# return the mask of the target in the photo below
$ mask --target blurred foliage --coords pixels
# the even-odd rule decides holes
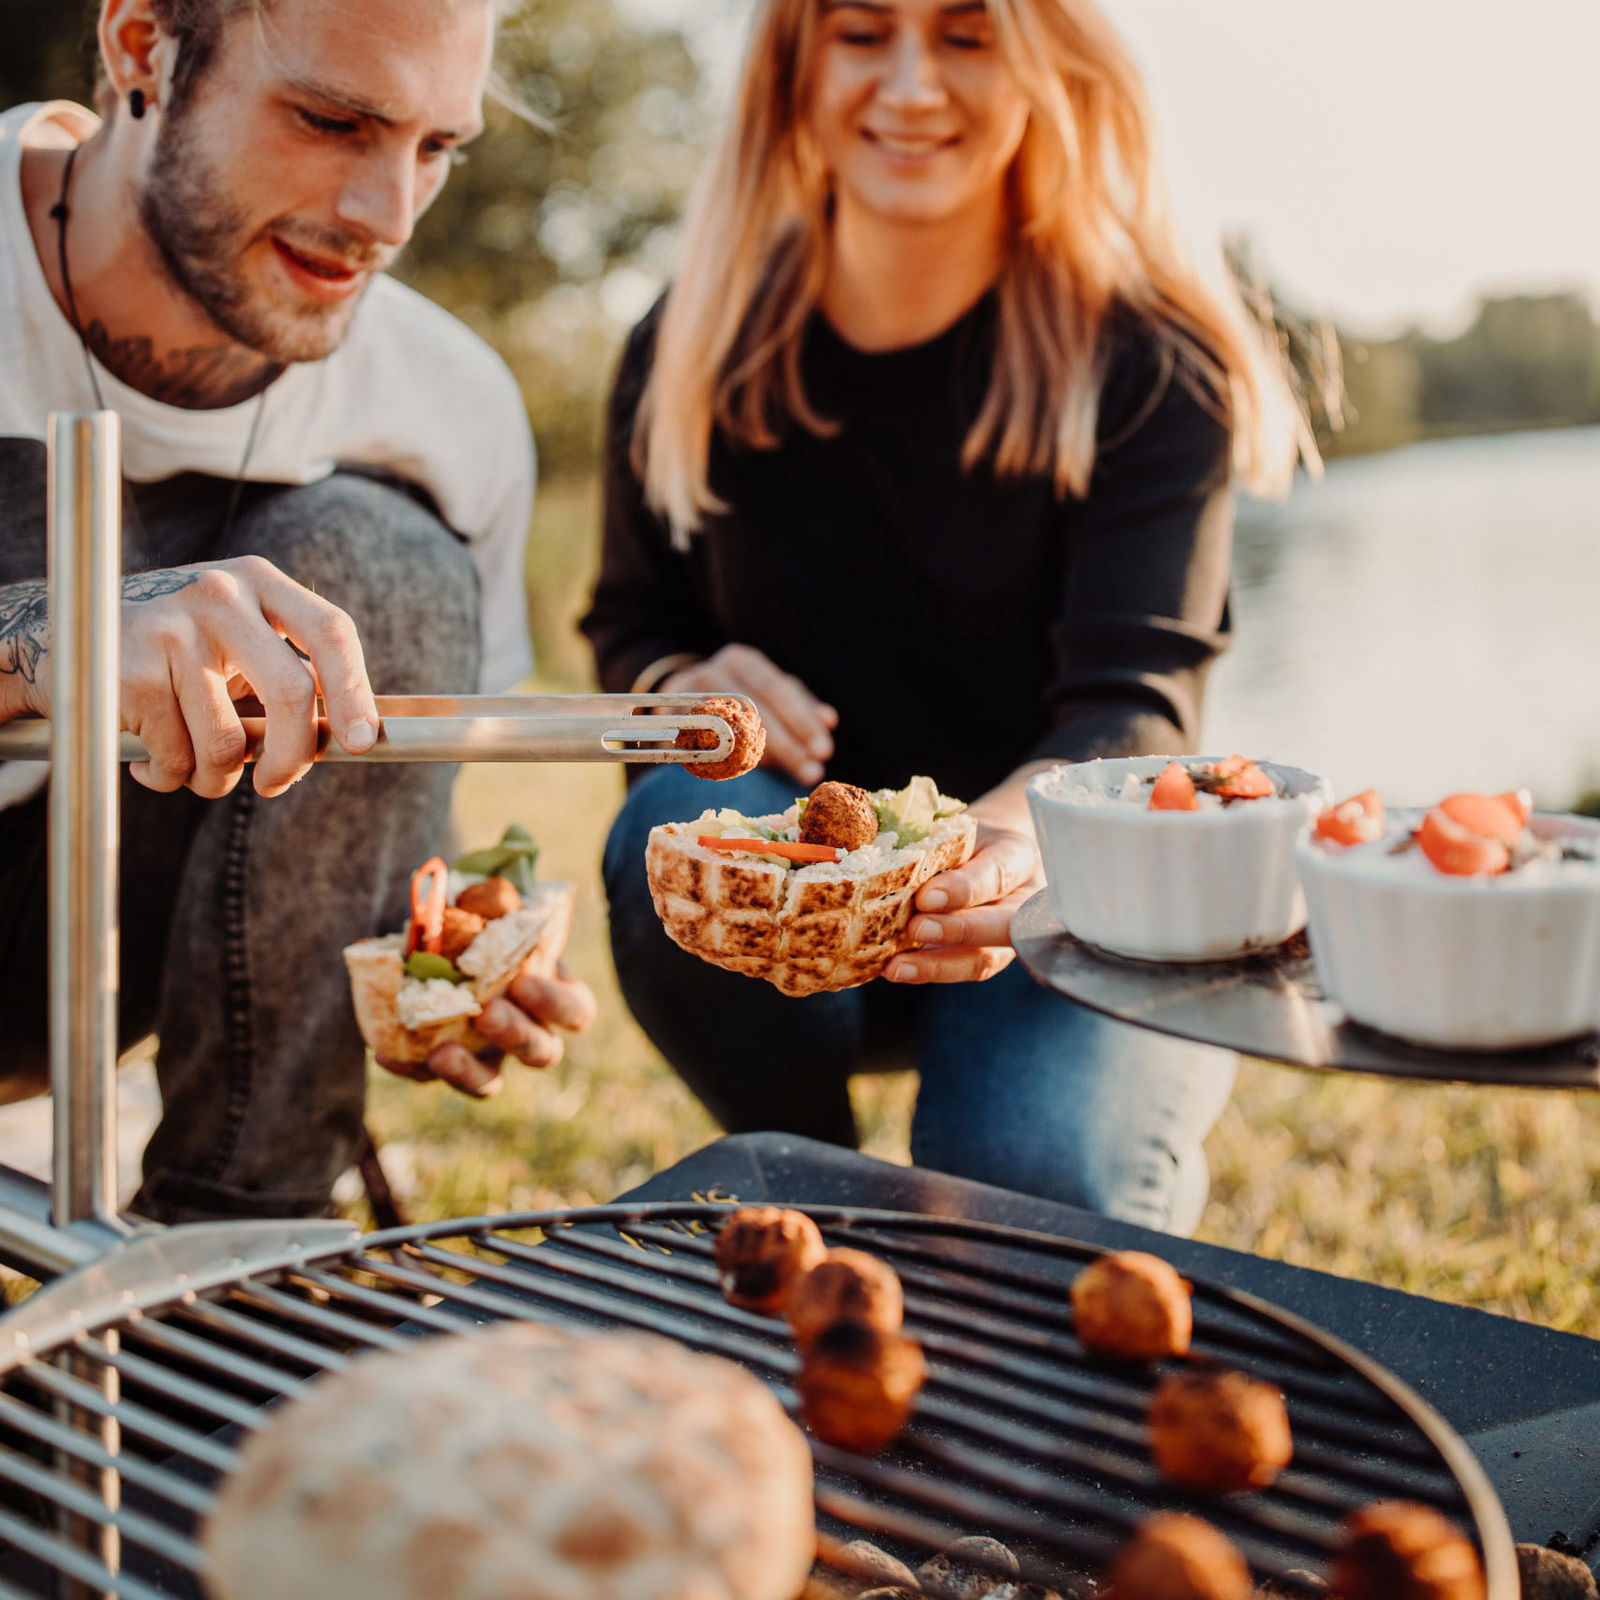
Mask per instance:
[[[502,87],[517,109],[491,106],[488,128],[421,225],[400,275],[475,327],[508,360],[523,389],[547,468],[588,466],[597,453],[603,395],[623,334],[650,304],[668,274],[676,218],[698,161],[703,125],[696,65],[681,33],[632,25],[610,0],[528,0],[503,31],[498,71]]]

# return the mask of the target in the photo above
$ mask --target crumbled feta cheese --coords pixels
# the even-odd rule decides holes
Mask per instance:
[[[454,983],[444,978],[419,979],[406,977],[402,982],[396,1004],[396,1013],[402,1026],[413,1029],[461,1017],[477,1016],[481,1009],[469,986]]]

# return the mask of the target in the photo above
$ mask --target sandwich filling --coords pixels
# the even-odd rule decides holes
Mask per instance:
[[[941,824],[965,810],[965,803],[941,794],[933,780],[919,775],[901,790],[860,791],[875,817],[878,832],[869,840],[852,848],[838,845],[833,860],[797,857],[786,851],[767,853],[759,849],[762,842],[795,847],[817,830],[806,829],[806,811],[823,789],[842,787],[826,784],[779,815],[752,819],[730,808],[710,809],[680,830],[702,840],[750,840],[750,846],[739,851],[743,858],[816,879],[850,877],[886,866],[899,850],[913,851],[941,830]]]
[[[473,983],[504,969],[523,947],[535,941],[546,916],[544,909],[523,903],[533,889],[537,849],[526,829],[514,824],[506,829],[498,845],[460,857],[449,869],[439,857],[428,861],[412,876],[412,917],[405,934],[391,936],[404,961],[404,974],[395,1004],[401,1026],[412,1029],[479,1015],[482,1009]]]

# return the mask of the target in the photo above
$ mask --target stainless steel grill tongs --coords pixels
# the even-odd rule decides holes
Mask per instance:
[[[384,763],[447,762],[613,762],[691,764],[720,761],[732,751],[732,732],[723,718],[694,713],[697,695],[558,694],[493,696],[378,696],[381,730],[373,749],[356,757],[332,741],[326,721],[319,717],[318,761]],[[0,727],[0,760],[45,760],[51,756],[51,724],[41,718],[22,718]],[[265,734],[266,720],[260,705],[241,701],[239,708],[248,743],[247,761],[255,759]],[[716,744],[704,749],[679,749],[674,746],[680,731],[703,728],[715,734]],[[117,759],[123,763],[144,760],[147,752],[136,736],[125,732],[117,736]]]

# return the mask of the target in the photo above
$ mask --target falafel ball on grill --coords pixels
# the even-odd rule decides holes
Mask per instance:
[[[766,734],[758,712],[744,701],[725,696],[714,696],[699,701],[692,708],[692,714],[722,717],[728,724],[732,735],[732,750],[722,760],[709,763],[686,763],[687,770],[698,777],[709,780],[725,780],[744,775],[759,764],[765,749]],[[712,729],[681,729],[675,741],[675,748],[687,750],[712,749],[718,740]]]
[[[808,1428],[821,1440],[866,1454],[877,1454],[894,1441],[909,1420],[927,1373],[921,1347],[910,1338],[853,1321],[839,1321],[826,1328],[804,1352],[795,1384]]]
[[[801,820],[800,838],[803,842],[856,850],[872,843],[880,832],[878,817],[867,792],[855,786],[835,781],[825,781],[817,786],[808,798]]]
[[[898,1275],[888,1263],[859,1250],[843,1248],[827,1251],[823,1259],[793,1281],[783,1307],[799,1348],[804,1352],[830,1324],[840,1321],[859,1322],[886,1334],[898,1332],[904,1318],[904,1295]]]
[[[1485,1590],[1481,1566],[1474,1546],[1454,1525],[1430,1507],[1407,1501],[1384,1501],[1368,1505],[1346,1516],[1341,1528],[1342,1544],[1331,1575],[1333,1589],[1346,1600],[1482,1600]]]
[[[725,1299],[740,1308],[771,1314],[779,1312],[794,1284],[826,1258],[828,1250],[815,1223],[804,1212],[773,1207],[742,1207],[733,1212],[716,1237],[714,1257]]]
[[[1116,1558],[1109,1577],[1116,1600],[1246,1600],[1251,1593],[1250,1572],[1241,1554],[1222,1533],[1200,1518],[1181,1513],[1159,1513],[1144,1520]]]
[[[1149,1407],[1150,1442],[1155,1463],[1167,1478],[1186,1486],[1224,1493],[1268,1487],[1292,1458],[1293,1448],[1290,1424],[1281,1392],[1273,1385],[1233,1370],[1201,1368],[1167,1376],[1157,1387]]]
[[[1085,1348],[1097,1354],[1137,1361],[1152,1361],[1188,1352],[1193,1322],[1190,1286],[1167,1261],[1141,1251],[1109,1252],[1084,1268],[1072,1282],[1070,1294],[1077,1334]]]

